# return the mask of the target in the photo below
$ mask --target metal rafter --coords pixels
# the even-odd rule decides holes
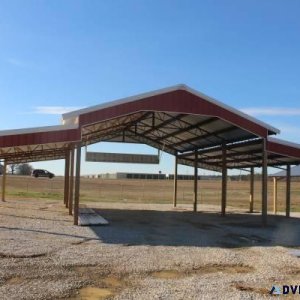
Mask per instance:
[[[136,113],[122,117],[116,118],[108,121],[104,121],[94,124],[93,124],[91,129],[89,129],[90,126],[83,127],[83,135],[88,137],[89,135],[93,135],[94,133],[98,133],[104,131],[110,131],[113,129],[119,128],[123,128],[124,129],[129,124],[131,127],[131,124],[145,118],[146,116],[150,114],[149,112],[145,113]],[[84,131],[88,130],[88,132]]]
[[[189,126],[181,128],[181,129],[176,131],[172,133],[170,133],[162,137],[161,139],[169,139],[167,138],[172,137],[183,133],[194,129],[200,128],[202,126],[207,125],[218,120],[216,117],[212,117],[207,120],[199,122],[195,124],[190,124]]]
[[[186,115],[184,114],[179,114],[176,116],[172,116],[165,113],[164,115],[168,116],[169,118],[159,124],[154,126],[150,129],[142,133],[146,135],[156,130],[160,130],[161,129],[165,126],[170,124],[180,119]]]
[[[260,139],[254,138],[256,139],[248,139],[240,142],[236,142],[227,144],[227,150],[231,151],[230,150],[247,146],[257,145],[261,143],[261,139]],[[198,154],[207,154],[209,153],[218,152],[222,150],[222,146],[220,144],[216,144],[206,148],[198,150]],[[193,152],[186,152],[178,155],[181,157],[183,157],[188,156],[193,154]]]
[[[212,143],[208,146],[206,146],[204,147],[205,151],[207,151],[211,149],[212,151],[218,149],[220,146],[220,142],[214,142],[216,143]],[[189,153],[195,148],[190,148],[186,149],[182,151],[179,152],[184,153],[180,155],[184,155],[188,152]],[[253,135],[248,135],[250,136],[245,136],[244,141],[247,141],[253,138]],[[232,142],[228,142],[227,145],[229,144],[230,145],[234,143],[234,142],[230,141]],[[200,147],[199,144],[198,147]]]
[[[174,144],[174,146],[178,146],[184,143],[190,143],[194,142],[198,140],[204,139],[208,139],[211,137],[215,137],[221,140],[221,141],[225,141],[227,140],[223,138],[218,135],[221,134],[232,131],[238,129],[236,126],[232,126],[218,130],[214,132],[207,132],[206,134],[194,137],[184,141],[185,142],[181,142]]]

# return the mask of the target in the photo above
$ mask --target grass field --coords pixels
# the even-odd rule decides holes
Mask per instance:
[[[115,180],[82,178],[81,183],[80,202],[99,202],[142,203],[172,203],[173,199],[173,182],[169,180]],[[7,185],[7,199],[47,199],[58,200],[63,199],[63,177],[57,177],[53,179],[41,178],[34,178],[27,176],[8,176]],[[249,210],[249,182],[245,181],[228,181],[228,206]],[[201,210],[201,203],[206,204],[219,204],[221,197],[221,181],[217,180],[204,180],[198,182],[198,196],[199,210]],[[178,181],[178,204],[185,204],[192,203],[193,199],[193,181]],[[300,211],[300,182],[292,182],[291,203],[291,211]],[[285,211],[285,181],[278,181],[278,207],[279,211]],[[255,194],[254,209],[259,211],[261,207],[261,181],[255,181]],[[273,207],[273,184],[270,179],[268,187],[268,207],[271,211]]]

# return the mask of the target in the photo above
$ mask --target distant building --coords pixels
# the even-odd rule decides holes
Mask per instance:
[[[174,178],[174,174],[151,173],[133,173],[118,172],[114,173],[106,173],[100,174],[86,175],[83,177],[89,178],[110,179],[135,179],[158,180],[173,180]],[[191,175],[187,175],[179,174],[177,176],[178,180],[193,180],[195,176]],[[219,176],[198,176],[198,179],[204,179],[208,180],[211,179],[222,178]]]

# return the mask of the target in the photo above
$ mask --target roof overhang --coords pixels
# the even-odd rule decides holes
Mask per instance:
[[[66,126],[60,125],[58,126],[52,126],[11,130],[0,131],[0,158],[5,159],[8,164],[15,163],[22,163],[36,161],[60,159],[64,158],[66,154],[66,150],[70,148],[71,145],[81,140],[81,135],[77,125],[70,125]]]

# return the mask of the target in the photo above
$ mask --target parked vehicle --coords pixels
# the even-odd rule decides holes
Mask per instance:
[[[40,169],[36,169],[34,170],[33,170],[31,175],[34,177],[38,178],[39,177],[47,177],[51,179],[52,178],[55,176],[54,174],[46,170]]]

